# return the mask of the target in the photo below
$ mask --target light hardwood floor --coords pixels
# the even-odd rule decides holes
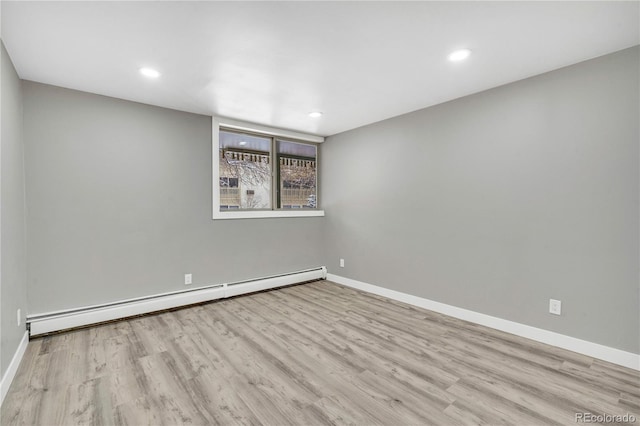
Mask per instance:
[[[225,424],[310,425],[314,424],[401,425],[506,424],[521,425],[576,424],[575,413],[631,415],[640,420],[640,375],[635,371],[328,282],[321,281],[226,300],[32,340],[1,410],[1,425],[30,425],[119,424],[140,425]]]

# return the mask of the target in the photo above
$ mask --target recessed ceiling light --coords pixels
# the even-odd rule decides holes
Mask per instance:
[[[454,62],[461,61],[469,57],[471,53],[472,52],[468,49],[459,49],[449,54],[448,58],[449,60]]]
[[[150,68],[144,67],[139,69],[139,72],[143,75],[150,78],[158,78],[161,74],[157,70]]]
[[[240,141],[239,144],[240,146],[244,146],[248,143],[245,141]]]
[[[323,114],[322,112],[318,111],[314,111],[307,114],[312,118],[318,118],[322,116]]]

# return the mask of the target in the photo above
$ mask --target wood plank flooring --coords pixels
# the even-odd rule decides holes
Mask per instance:
[[[1,410],[1,425],[216,425],[248,424],[283,425],[348,424],[361,425],[413,425],[495,424],[532,425],[576,424],[576,413],[631,415],[640,423],[640,374],[632,370],[328,282],[320,281],[226,300],[32,340]]]

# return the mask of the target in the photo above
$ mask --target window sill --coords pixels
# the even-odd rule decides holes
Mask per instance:
[[[276,218],[307,217],[321,217],[325,216],[324,210],[260,210],[256,211],[229,211],[221,212],[216,210],[213,214],[213,220],[238,219]]]

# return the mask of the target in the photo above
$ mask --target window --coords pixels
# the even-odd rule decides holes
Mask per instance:
[[[315,145],[304,144],[300,143],[281,140],[277,140],[277,153],[279,169],[279,185],[278,198],[280,208],[301,208],[316,209],[316,189],[317,175],[316,164],[317,150]]]
[[[236,205],[241,209],[272,209],[272,167],[271,152],[272,138],[221,130],[219,137],[220,206],[229,205]]]
[[[324,212],[318,209],[317,196],[317,144],[268,134],[221,126],[218,133],[217,162],[218,168],[214,175],[218,182],[218,197],[214,196],[214,219],[261,217],[323,216]]]

